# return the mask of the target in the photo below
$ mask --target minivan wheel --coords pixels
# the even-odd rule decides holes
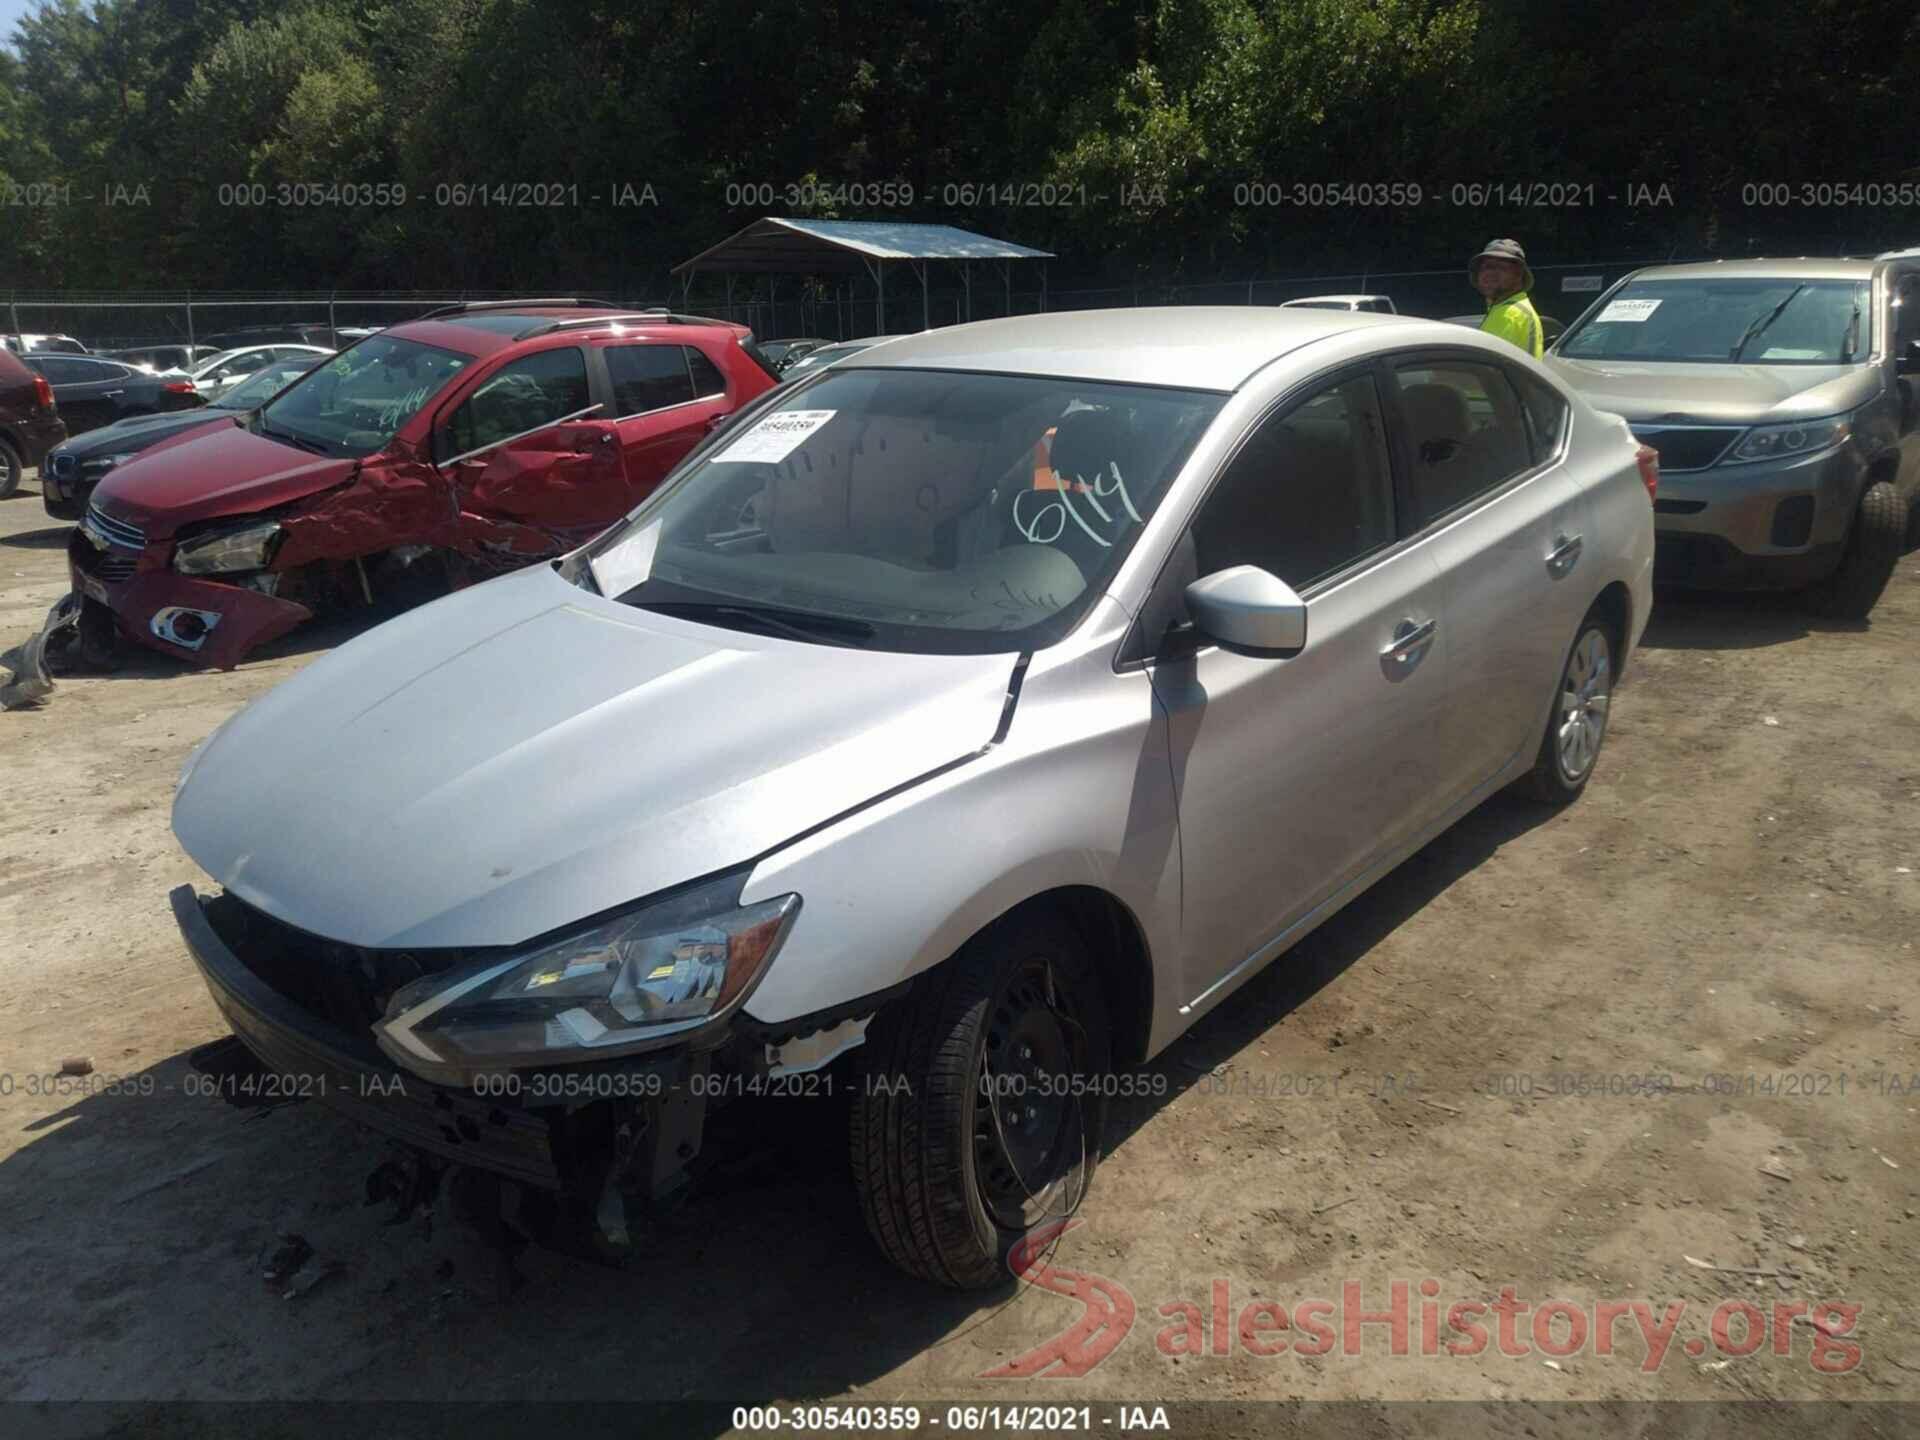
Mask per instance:
[[[867,1038],[865,1072],[851,1111],[852,1169],[870,1232],[890,1261],[916,1277],[959,1289],[982,1289],[1010,1279],[1007,1254],[1035,1225],[1073,1213],[1086,1192],[1098,1159],[1110,1049],[1105,1003],[1086,947],[1063,917],[1033,911],[1011,915],[976,936],[953,959],[918,979],[906,998],[876,1018]]]
[[[1616,638],[1610,621],[1596,610],[1584,619],[1566,659],[1528,789],[1534,798],[1549,804],[1568,804],[1580,794],[1590,779],[1605,737],[1616,671]]]
[[[1831,575],[1806,590],[1809,607],[1825,618],[1857,620],[1866,618],[1880,598],[1906,546],[1908,517],[1893,484],[1883,481],[1869,486],[1861,498],[1838,566]]]
[[[17,491],[23,478],[24,470],[23,459],[8,440],[0,437],[0,499],[8,498]]]

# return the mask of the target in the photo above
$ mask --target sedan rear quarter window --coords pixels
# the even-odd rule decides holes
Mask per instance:
[[[1560,392],[1533,375],[1508,369],[1504,372],[1518,390],[1528,424],[1531,456],[1535,464],[1543,464],[1558,454],[1569,410],[1567,402]]]

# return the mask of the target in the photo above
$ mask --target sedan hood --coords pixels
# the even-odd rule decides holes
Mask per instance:
[[[1871,398],[1877,387],[1877,372],[1869,365],[1764,365],[1575,360],[1549,354],[1545,362],[1596,408],[1617,413],[1635,423],[1660,421],[1751,424],[1842,412]]]
[[[104,455],[143,450],[171,437],[218,422],[232,423],[237,413],[213,407],[202,407],[191,410],[132,417],[89,431],[65,443],[62,451],[82,460]]]
[[[365,948],[511,945],[697,877],[742,864],[837,816],[987,747],[1002,720],[1015,656],[928,656],[838,648],[716,629],[620,605],[574,586],[543,564],[441,600],[370,631],[250,705],[217,732],[190,764],[174,803],[173,827],[186,852],[228,890],[293,926]]]
[[[223,426],[157,446],[110,472],[95,492],[95,500],[111,515],[142,527],[151,539],[169,537],[180,525],[212,518],[256,512],[303,498],[351,479],[360,461],[320,456],[254,434],[237,426]]]

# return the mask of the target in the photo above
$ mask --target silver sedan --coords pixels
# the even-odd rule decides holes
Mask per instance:
[[[492,1170],[539,1198],[543,1228],[576,1223],[608,1246],[685,1181],[710,1103],[746,1093],[849,1098],[853,1166],[875,1240],[906,1271],[951,1287],[995,1284],[1020,1238],[1079,1204],[1099,1155],[1105,1100],[1145,1084],[1136,1069],[1395,865],[1504,785],[1569,802],[1594,774],[1615,688],[1650,611],[1653,454],[1513,346],[1437,322],[1302,309],[1123,310],[1013,318],[901,338],[770,393],[694,452],[626,521],[577,552],[450,596],[347,643],[230,720],[188,761],[174,807],[175,834],[222,892],[172,896],[187,945],[247,1052],[412,1146],[426,1190],[449,1164]]]

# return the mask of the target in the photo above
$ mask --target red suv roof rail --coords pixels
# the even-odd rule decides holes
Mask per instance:
[[[576,306],[587,307],[617,308],[617,302],[581,297],[535,297],[509,300],[477,301],[459,301],[439,306],[413,318],[423,319],[475,311],[511,310],[519,308]]]
[[[542,320],[515,335],[515,340],[522,340],[562,330],[581,329],[607,324],[628,323],[714,326],[731,324],[715,318],[673,313],[661,308],[573,318]]]

